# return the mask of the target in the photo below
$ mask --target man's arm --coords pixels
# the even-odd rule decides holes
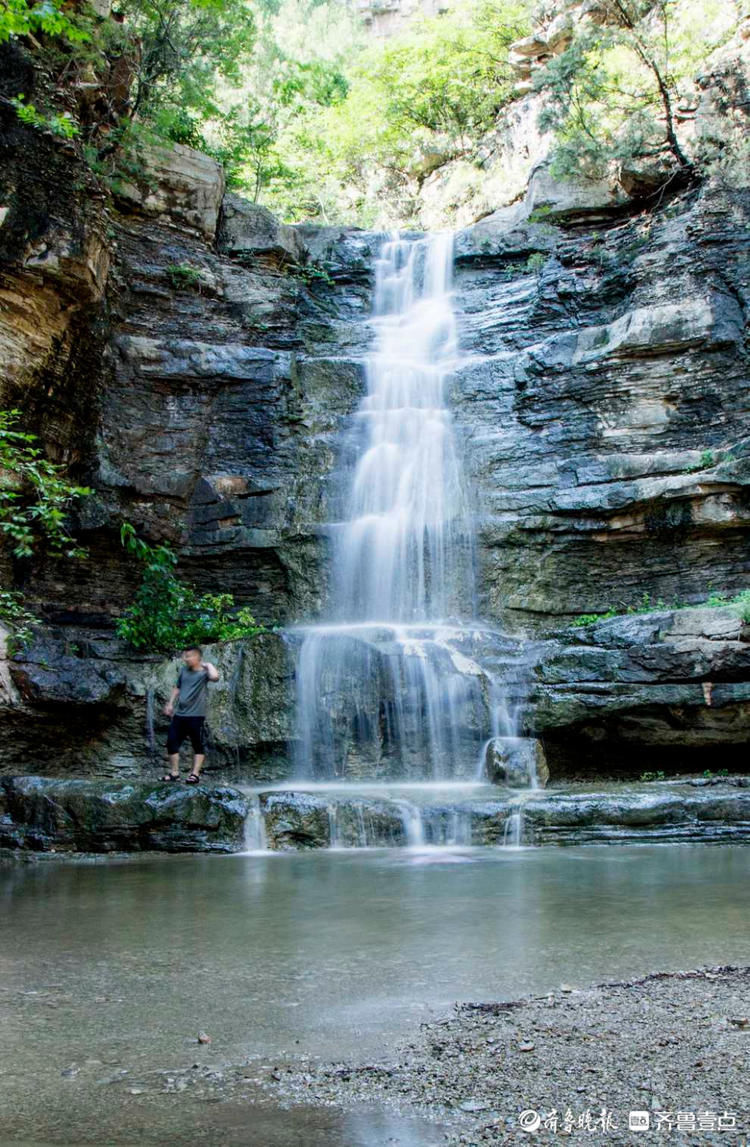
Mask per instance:
[[[182,669],[180,668],[177,677],[176,683],[173,689],[169,700],[163,709],[166,716],[173,716],[175,704],[179,696],[180,688],[180,683],[182,675]]]
[[[170,698],[164,708],[164,713],[168,716],[172,716],[174,712],[174,706],[179,696],[179,687],[175,686],[172,691]]]
[[[220,676],[218,671],[212,663],[204,662],[204,668],[206,669],[208,676],[208,680],[213,682],[218,681]]]

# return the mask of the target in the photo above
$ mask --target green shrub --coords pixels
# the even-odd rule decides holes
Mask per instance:
[[[581,615],[572,622],[573,627],[583,627],[591,625],[603,620],[618,616],[618,610],[612,608],[602,613],[594,613]]]
[[[669,609],[678,610],[697,607],[695,603],[685,603],[675,599],[669,604],[662,599],[652,600],[650,594],[644,591],[639,605],[623,605],[619,608],[610,608],[606,612],[581,615],[571,623],[571,627],[585,627],[616,616],[645,613]],[[712,591],[705,600],[697,604],[709,607],[731,607],[738,610],[744,622],[750,623],[750,589],[746,589],[730,598],[725,592]]]
[[[318,264],[312,262],[300,265],[293,270],[292,274],[308,286],[312,286],[316,282],[322,283],[328,286],[335,286],[335,281],[331,276],[328,269],[329,264]]]
[[[684,608],[676,600],[670,607],[662,598],[652,601],[650,593],[644,592],[639,605],[623,605],[619,608],[610,607],[606,612],[581,615],[571,623],[573,627],[581,627],[591,625],[603,620],[609,619],[618,616],[644,613],[671,608],[675,609]]]
[[[544,266],[547,260],[547,256],[541,252],[535,252],[529,256],[526,263],[526,270],[533,272],[538,274]]]
[[[698,462],[692,463],[686,467],[686,472],[691,473],[710,468],[714,466],[716,461],[713,450],[706,449],[701,452]]]
[[[728,597],[726,593],[720,592],[712,592],[706,600],[704,604],[711,607],[731,607],[739,611],[740,616],[744,622],[750,622],[750,588],[739,592],[733,597]]]
[[[143,578],[133,603],[117,621],[117,634],[138,650],[169,653],[192,644],[234,640],[263,631],[247,608],[236,609],[232,595],[226,593],[198,595],[194,588],[180,581],[176,574],[177,556],[165,545],[151,546],[137,537],[134,527],[128,522],[121,526],[121,540],[127,551],[144,565]]]
[[[750,623],[750,588],[737,594],[730,604],[739,608],[740,616],[745,623]]]
[[[11,542],[13,555],[19,558],[29,557],[41,541],[54,556],[81,557],[86,553],[69,534],[66,523],[67,513],[74,501],[91,493],[91,488],[72,485],[63,477],[64,468],[47,460],[36,443],[36,435],[18,430],[19,410],[0,411],[0,534]]]
[[[165,269],[165,273],[173,289],[182,291],[192,289],[200,290],[204,280],[200,269],[190,264],[183,263],[181,264],[170,264]]]
[[[548,256],[541,252],[534,252],[527,259],[525,263],[513,261],[505,264],[502,268],[501,273],[507,278],[514,278],[529,273],[533,273],[538,275],[545,264]]]
[[[32,103],[27,103],[23,94],[9,101],[16,111],[18,117],[22,122],[41,130],[46,130],[59,137],[67,139],[72,139],[80,133],[80,127],[68,112],[60,113],[46,113],[40,110]]]

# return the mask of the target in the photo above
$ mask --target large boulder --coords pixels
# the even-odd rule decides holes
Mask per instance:
[[[298,229],[281,223],[267,208],[235,194],[228,194],[224,197],[219,241],[219,249],[232,257],[245,258],[249,256],[283,262],[301,263],[306,255],[305,245]]]
[[[524,737],[498,736],[489,740],[485,753],[485,774],[492,783],[504,785],[512,788],[543,787],[547,782],[549,775],[543,747],[538,739]]]
[[[208,155],[183,145],[175,144],[170,147],[150,146],[144,149],[142,157],[143,179],[118,184],[117,197],[124,210],[136,210],[172,225],[192,230],[210,243],[215,239],[219,215],[225,188],[225,180],[222,166]]]

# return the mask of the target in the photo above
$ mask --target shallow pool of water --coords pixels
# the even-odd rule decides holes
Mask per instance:
[[[304,1054],[332,1058],[368,1058],[382,1053],[421,1022],[446,1012],[455,1001],[509,998],[526,993],[704,963],[750,963],[750,853],[745,846],[672,845],[533,849],[334,852],[221,857],[183,856],[21,866],[2,870],[4,924],[1,945],[3,1036],[0,1052],[5,1114],[19,1141],[23,1124],[13,1121],[13,1102],[35,1107],[43,1098],[66,1115],[65,1067],[91,1060],[92,1088],[109,1075],[203,1062],[213,1063]],[[213,1041],[202,1047],[193,1042],[202,1029]]]

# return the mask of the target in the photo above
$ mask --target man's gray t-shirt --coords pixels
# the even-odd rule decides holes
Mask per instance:
[[[205,717],[207,704],[208,670],[203,666],[195,671],[184,665],[178,673],[176,685],[179,689],[179,696],[175,710],[176,716]]]

